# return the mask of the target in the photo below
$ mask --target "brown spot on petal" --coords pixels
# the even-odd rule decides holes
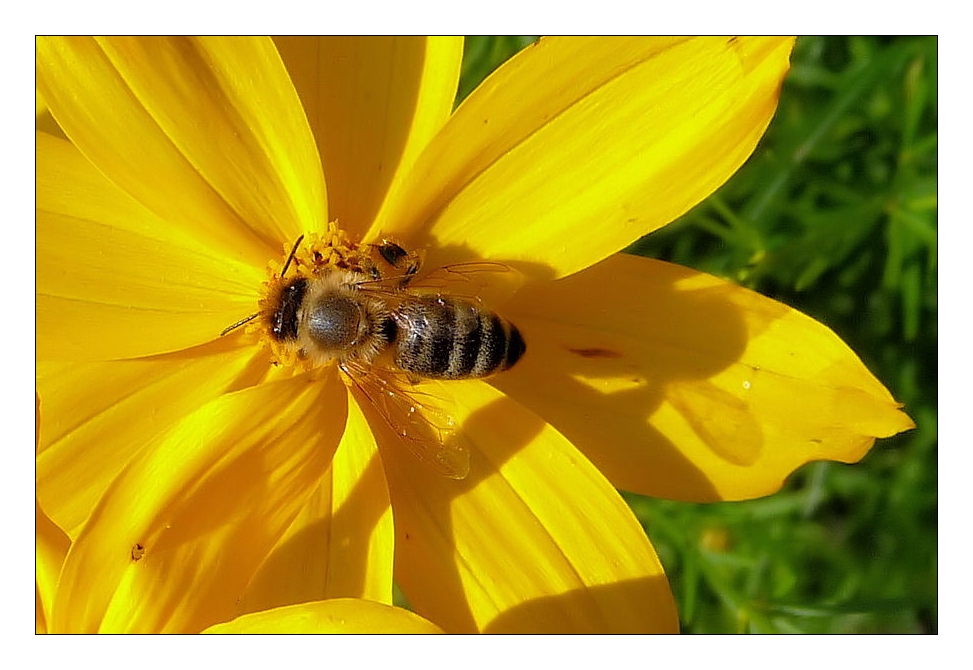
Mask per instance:
[[[143,557],[145,552],[145,548],[140,543],[136,543],[133,547],[131,551],[131,557],[134,563],[138,561]]]

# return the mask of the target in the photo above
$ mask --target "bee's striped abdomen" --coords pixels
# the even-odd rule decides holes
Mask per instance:
[[[405,301],[394,313],[399,326],[395,362],[400,368],[423,377],[442,379],[460,379],[484,377],[507,369],[516,363],[525,351],[525,343],[517,328],[497,315],[465,300],[446,298],[421,297]]]

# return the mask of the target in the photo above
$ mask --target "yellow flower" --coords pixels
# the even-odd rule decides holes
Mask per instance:
[[[663,570],[643,531],[615,489],[704,502],[772,493],[797,466],[814,459],[858,460],[876,439],[912,426],[885,389],[831,331],[787,307],[718,279],[617,251],[677,217],[719,186],[749,155],[773,114],[792,42],[784,39],[545,39],[507,62],[452,113],[462,42],[450,39],[76,39],[38,39],[38,88],[70,142],[37,134],[37,387],[46,411],[37,459],[38,504],[71,539],[50,617],[54,630],[193,631],[260,610],[347,597],[391,603],[393,575],[416,612],[448,631],[674,631],[678,621]],[[513,272],[482,272],[484,301],[522,331],[528,351],[510,370],[484,380],[422,382],[416,396],[436,399],[468,439],[469,471],[463,478],[446,478],[416,457],[362,399],[361,386],[338,366],[283,366],[263,318],[220,338],[223,328],[256,311],[298,236],[316,233],[348,250],[387,238],[426,255],[424,269],[488,262]],[[493,280],[509,274],[523,280],[517,291]]]

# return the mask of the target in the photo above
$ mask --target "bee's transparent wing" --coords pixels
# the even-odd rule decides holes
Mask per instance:
[[[490,304],[501,304],[523,285],[524,277],[520,272],[510,266],[500,262],[481,261],[449,265],[433,269],[426,273],[421,272],[409,284],[409,288],[425,293],[434,293],[466,298]]]
[[[423,393],[411,388],[404,375],[385,370],[380,373],[349,362],[344,367],[356,387],[388,424],[399,440],[421,461],[442,475],[454,479],[462,479],[467,476],[470,466],[470,456],[469,447],[458,424],[445,409],[442,400],[427,393]]]

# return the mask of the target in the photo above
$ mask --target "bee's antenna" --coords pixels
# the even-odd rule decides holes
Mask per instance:
[[[285,275],[288,268],[294,257],[296,252],[300,245],[304,237],[303,233],[302,235],[298,237],[285,263],[281,272],[281,278]]]
[[[251,321],[259,316],[261,312],[258,312],[247,317],[236,323],[229,326],[222,331],[221,330],[220,337],[224,336],[228,333],[237,328]]]

